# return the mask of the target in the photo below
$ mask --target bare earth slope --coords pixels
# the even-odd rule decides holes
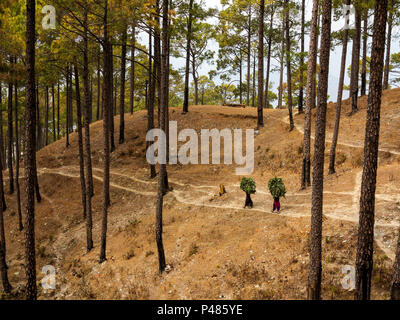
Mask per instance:
[[[157,272],[157,255],[154,232],[156,181],[148,178],[149,171],[145,156],[145,130],[147,121],[145,111],[126,116],[126,143],[118,146],[111,158],[111,202],[106,263],[98,264],[102,194],[102,122],[96,122],[91,127],[95,195],[93,199],[94,213],[94,250],[87,254],[85,248],[85,224],[82,216],[76,134],[71,135],[71,147],[66,150],[64,138],[38,152],[39,179],[43,201],[36,206],[37,263],[38,281],[43,277],[42,266],[53,265],[57,271],[57,289],[45,292],[40,287],[40,298],[49,299],[305,299],[306,292],[311,189],[299,191],[302,139],[303,115],[295,115],[296,130],[288,133],[287,110],[265,110],[265,126],[255,137],[255,170],[253,174],[257,184],[253,209],[243,209],[245,195],[239,188],[240,177],[235,174],[236,165],[169,165],[168,170],[172,191],[165,196],[164,217],[164,241],[168,272],[161,276]],[[342,288],[342,266],[355,264],[359,200],[362,166],[366,97],[362,97],[360,111],[352,117],[343,116],[339,139],[337,175],[325,177],[324,202],[323,275],[323,299],[352,299],[352,293]],[[376,205],[375,258],[373,299],[386,299],[388,295],[397,234],[400,218],[400,179],[398,175],[400,154],[400,105],[400,89],[384,92],[382,112],[381,145]],[[199,133],[201,129],[255,128],[257,110],[216,106],[192,106],[188,115],[181,115],[180,110],[170,109],[170,120],[178,121],[178,129],[193,128]],[[6,197],[10,208],[5,213],[10,282],[17,288],[22,288],[25,280],[24,264],[23,233],[18,232],[15,199],[14,195]],[[267,181],[276,175],[284,179],[288,192],[286,199],[282,199],[283,210],[279,215],[271,213],[272,199],[267,190]],[[327,147],[332,135],[335,112],[335,104],[328,105]],[[221,182],[226,186],[227,194],[218,197],[218,186]],[[349,101],[344,102],[344,115],[349,111]],[[114,123],[118,133],[118,116]],[[21,191],[25,187],[21,178]]]

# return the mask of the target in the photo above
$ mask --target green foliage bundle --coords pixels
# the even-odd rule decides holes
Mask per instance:
[[[286,189],[282,179],[280,178],[275,177],[275,178],[270,179],[268,184],[268,188],[271,194],[274,198],[283,197],[285,197],[286,191]]]
[[[240,188],[240,189],[249,194],[254,194],[256,191],[256,186],[255,181],[251,178],[249,178],[243,177],[241,181]]]

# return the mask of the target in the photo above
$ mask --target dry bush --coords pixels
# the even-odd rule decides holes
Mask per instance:
[[[391,158],[392,156],[393,155],[389,152],[379,152],[379,156],[381,160],[387,160]]]
[[[373,265],[373,274],[372,276],[374,281],[376,285],[387,291],[391,290],[390,289],[392,278],[392,267],[390,259],[385,255],[380,255],[376,257],[375,258]]]
[[[188,257],[192,257],[190,256],[197,254],[198,252],[199,247],[195,244],[197,243],[192,243],[189,249]]]
[[[128,299],[131,300],[145,300],[149,299],[150,295],[149,289],[147,286],[140,283],[131,282],[128,286]]]
[[[359,168],[363,166],[363,161],[364,161],[363,157],[364,157],[363,151],[361,148],[360,150],[354,151],[352,153],[351,160],[351,164],[353,168]]]
[[[268,274],[264,267],[256,268],[258,267],[248,262],[241,263],[243,264],[238,264],[230,263],[227,267],[227,271],[232,274],[233,277],[242,284],[250,284],[248,283],[254,284],[259,282],[263,279],[266,279],[268,276]]]
[[[346,154],[342,152],[338,152],[336,155],[336,165],[340,166],[341,165],[347,160]]]
[[[274,300],[276,295],[273,289],[254,289],[254,291],[252,295],[252,299],[257,300]]]
[[[130,250],[126,252],[123,256],[123,257],[125,260],[129,260],[133,257],[135,256],[134,251],[135,250],[131,249]]]

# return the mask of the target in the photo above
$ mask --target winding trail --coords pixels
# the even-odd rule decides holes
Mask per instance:
[[[339,140],[338,140],[337,144],[340,145],[349,147],[354,148],[363,149],[365,145],[357,143],[343,142]],[[400,151],[392,150],[385,148],[378,148],[379,152],[382,152],[389,153],[396,156],[400,156]],[[300,132],[303,136],[304,134],[304,130],[301,125],[300,125],[295,122],[294,122],[296,130]],[[286,124],[290,124],[288,116],[282,119],[283,118],[278,118],[273,116],[275,119],[280,121]],[[331,143],[332,138],[331,135],[327,135],[326,138],[326,143]],[[315,140],[315,138],[313,134],[311,134],[311,139]]]
[[[242,206],[237,203],[227,202],[223,204],[215,204],[210,202],[210,198],[216,194],[216,186],[204,185],[196,185],[184,183],[170,179],[170,183],[174,186],[174,190],[170,194],[181,204],[202,207],[207,207],[217,209],[244,210]],[[343,192],[325,191],[326,194],[334,194],[347,196],[351,198],[352,205],[341,207],[336,204],[324,204],[325,211],[324,216],[330,219],[358,224],[359,201],[361,186],[362,170],[355,175],[355,184],[353,192]],[[144,185],[143,188],[124,185],[121,181],[115,181],[112,177],[119,177],[128,179],[134,182],[144,184],[148,187],[156,188],[156,182],[143,180],[132,175],[112,170],[110,172],[110,187],[129,192],[135,194],[144,196],[155,197],[157,192],[148,191],[144,191]],[[67,166],[53,169],[42,168],[38,170],[40,174],[53,174],[75,179],[79,179],[79,166]],[[280,216],[285,217],[299,218],[310,217],[310,213],[306,212],[301,212],[297,209],[295,214],[291,208],[306,208],[304,204],[292,203],[284,211],[280,213]],[[394,252],[385,246],[383,241],[384,233],[380,232],[376,232],[375,240],[378,245],[390,259],[394,260],[395,255]],[[387,222],[381,221],[377,218],[375,224],[375,228],[388,228],[393,230],[399,228],[399,223],[395,222]],[[271,214],[271,211],[261,206],[252,209],[252,211]],[[288,196],[309,196],[311,192],[299,192],[297,193],[288,193]],[[94,173],[93,178],[103,183],[103,178]],[[387,201],[387,195],[383,195],[377,194],[377,199],[382,198],[383,201]],[[104,171],[99,168],[93,168],[93,172],[100,174]],[[267,191],[261,190],[256,194],[268,195]],[[227,185],[227,187],[238,187],[237,183],[232,185]]]

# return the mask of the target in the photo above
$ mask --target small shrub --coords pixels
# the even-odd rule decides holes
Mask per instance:
[[[303,143],[302,143],[298,146],[298,150],[297,151],[299,155],[303,154]]]
[[[325,241],[327,245],[330,241],[330,238],[327,236],[326,235],[325,240]]]
[[[355,168],[362,167],[363,165],[363,152],[361,151],[358,151],[354,152],[351,159],[351,163],[354,169]]]
[[[189,257],[198,253],[198,246],[194,243],[192,243],[190,247],[188,257],[189,255]]]
[[[136,218],[134,218],[129,221],[129,226],[133,227],[134,228],[140,224],[141,222],[142,221]]]
[[[147,257],[152,255],[155,253],[151,250],[150,250],[146,252],[145,257]]]
[[[45,258],[46,256],[45,247],[39,246],[37,247],[37,251],[38,255],[42,258]]]
[[[135,256],[133,249],[130,249],[128,252],[123,255],[123,257],[125,260],[129,260],[133,257]]]
[[[339,290],[338,289],[336,286],[332,285],[329,287],[329,291],[331,295],[331,299],[335,299],[334,298],[337,294]]]
[[[343,164],[347,159],[346,155],[343,153],[342,152],[338,152],[336,156],[336,164],[339,165]]]

